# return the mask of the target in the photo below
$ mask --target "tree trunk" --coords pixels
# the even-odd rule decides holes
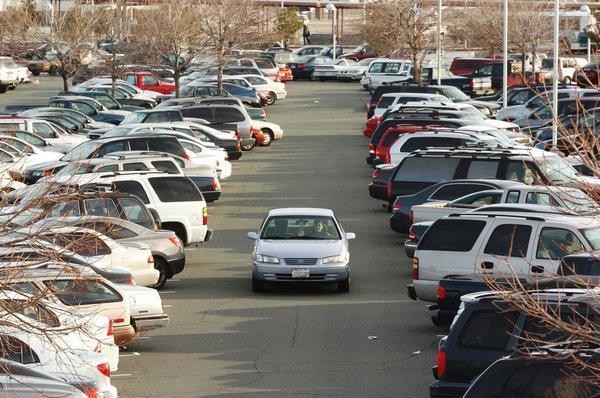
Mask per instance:
[[[180,85],[181,67],[179,66],[174,69],[174,73],[175,93],[175,97],[178,98],[180,97]]]
[[[532,64],[531,62],[532,68],[531,79],[534,83],[536,80],[536,75],[535,77],[536,68],[535,64],[536,58],[536,48],[535,44],[532,48]],[[555,72],[556,74],[556,71]]]
[[[522,57],[521,66],[522,70],[521,72],[522,76],[526,77],[526,55],[525,51],[522,51],[521,53]]]
[[[411,60],[413,65],[412,68],[412,73],[413,77],[412,78],[413,82],[418,84],[422,82],[422,63],[419,59],[418,51],[415,50],[415,53],[411,55]]]
[[[111,89],[111,93],[113,97],[116,97],[116,90],[117,70],[117,65],[116,54],[117,52],[115,46],[113,45],[112,65],[111,70],[111,80],[112,84]]]
[[[67,92],[69,87],[68,84],[68,78],[65,74],[61,74],[61,77],[63,81],[63,91],[66,92]]]

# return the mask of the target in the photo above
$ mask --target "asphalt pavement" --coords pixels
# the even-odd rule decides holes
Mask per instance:
[[[288,98],[267,109],[268,119],[283,126],[285,138],[266,148],[257,148],[233,164],[233,176],[223,182],[223,195],[219,201],[209,206],[209,224],[215,231],[212,241],[189,251],[186,269],[160,291],[164,306],[171,318],[170,326],[133,342],[121,355],[120,370],[111,376],[122,397],[313,397],[427,397],[438,339],[444,330],[432,326],[426,305],[409,300],[404,292],[412,269],[402,247],[403,239],[388,228],[388,215],[377,202],[369,197],[367,188],[372,170],[366,165],[367,141],[361,134],[368,96],[358,90],[358,84],[327,82],[290,82],[288,86]],[[337,294],[334,287],[276,287],[259,294],[251,293],[251,242],[245,237],[248,231],[256,230],[269,209],[290,206],[324,207],[333,209],[347,232],[356,232],[357,239],[351,242],[351,291],[347,294]],[[38,87],[29,85],[0,96],[0,105],[46,99],[61,82],[43,79]]]

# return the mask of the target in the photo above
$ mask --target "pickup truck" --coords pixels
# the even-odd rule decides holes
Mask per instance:
[[[524,280],[519,280],[526,288],[535,289],[580,288],[585,288],[589,286],[598,286],[600,282],[600,260],[598,252],[567,255],[562,260],[557,270],[556,276],[538,280],[537,282],[529,284]],[[461,302],[461,297],[467,294],[491,290],[489,286],[483,279],[470,276],[452,276],[439,281],[437,293],[437,304],[430,305],[429,309],[435,311],[431,316],[432,323],[437,326],[446,326],[451,324],[459,309]],[[509,288],[511,281],[503,279],[493,281],[501,286],[505,285]]]
[[[579,213],[600,213],[600,207],[582,191],[576,188],[545,186],[530,186],[520,183],[502,189],[480,191],[449,202],[429,202],[412,207],[413,217],[413,222],[417,223],[436,220],[452,214],[464,213],[485,205],[501,203],[520,204],[537,204],[556,207]]]
[[[472,75],[467,78],[469,88],[462,91],[471,96],[483,96],[492,94],[501,89],[503,82],[503,62],[492,62],[482,66],[478,69],[474,71]],[[514,71],[513,63],[508,62],[508,70],[513,72],[509,72],[508,79],[508,86],[528,84],[528,79],[520,73]]]
[[[154,73],[143,71],[138,72],[131,72],[127,73],[123,76],[123,80],[129,83],[134,85],[143,90],[154,91],[163,94],[170,94],[174,92],[176,88],[174,83],[167,82],[160,80]]]

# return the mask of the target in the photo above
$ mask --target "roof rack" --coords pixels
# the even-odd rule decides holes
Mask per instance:
[[[512,214],[510,210],[505,211],[510,214],[504,214],[500,212],[497,214],[492,214],[483,212],[471,213],[454,213],[449,215],[448,217],[458,218],[462,216],[469,216],[473,215],[477,216],[481,215],[482,217],[491,218],[505,217],[510,218],[515,218],[527,220],[532,221],[546,221],[546,218],[539,216],[532,216]]]

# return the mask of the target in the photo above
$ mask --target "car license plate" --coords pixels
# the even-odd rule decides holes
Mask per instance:
[[[293,269],[292,272],[292,278],[308,278],[310,275],[310,270],[308,269]]]

